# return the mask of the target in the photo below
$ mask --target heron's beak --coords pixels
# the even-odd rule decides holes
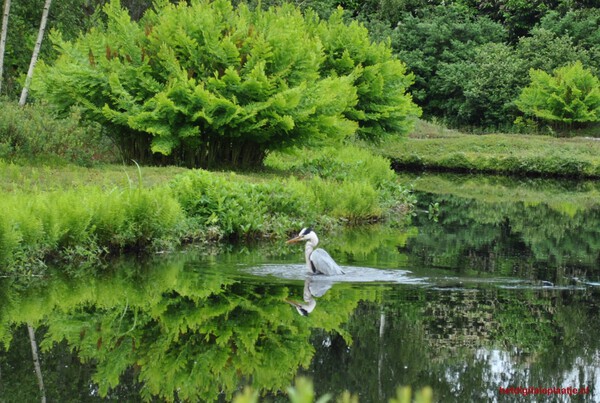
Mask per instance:
[[[299,314],[303,316],[308,316],[309,312],[301,305],[295,302],[289,300],[285,300],[285,302],[295,307]]]
[[[288,240],[287,242],[286,240],[286,244],[290,244],[295,243],[302,241],[302,237],[301,236],[297,236],[293,238]]]

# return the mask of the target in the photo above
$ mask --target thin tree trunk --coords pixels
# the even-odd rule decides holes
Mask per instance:
[[[27,98],[35,65],[36,65],[40,50],[46,26],[48,18],[48,15],[51,3],[52,0],[46,0],[44,6],[42,17],[39,30],[38,35],[32,56],[25,83],[25,85],[22,91],[19,103],[20,107],[21,106],[25,105]]]
[[[382,310],[380,314],[379,335],[379,341],[378,345],[379,349],[378,366],[378,390],[381,401],[383,401],[384,397],[382,381],[383,373],[383,366],[384,356],[383,343],[385,327],[386,317],[385,311]]]
[[[36,374],[38,381],[39,388],[41,393],[41,402],[44,403],[46,402],[45,388],[41,371],[41,367],[39,361],[37,343],[35,337],[34,329],[28,324],[27,326],[31,345],[33,361]]]
[[[3,67],[5,50],[6,44],[6,40],[8,25],[8,20],[10,9],[11,0],[5,0],[4,6],[4,10],[2,22],[2,30],[0,34],[0,95],[1,93],[3,77]]]

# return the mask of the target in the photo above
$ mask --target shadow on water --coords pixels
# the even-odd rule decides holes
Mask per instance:
[[[347,271],[347,276],[328,278],[306,275],[302,249],[268,243],[209,255],[194,247],[142,263],[125,259],[94,275],[58,269],[45,278],[0,280],[0,402],[36,401],[40,396],[27,327],[33,325],[40,350],[40,365],[48,401],[157,400],[194,401],[228,401],[246,385],[251,385],[269,400],[288,401],[282,396],[297,375],[313,378],[317,394],[339,395],[344,389],[360,395],[361,402],[381,402],[395,395],[397,385],[432,386],[436,400],[447,402],[515,400],[500,393],[503,387],[589,387],[589,393],[571,397],[573,401],[600,401],[600,295],[598,253],[600,214],[595,201],[597,185],[537,181],[522,183],[503,179],[438,176],[411,178],[422,202],[410,228],[370,227],[321,236],[321,243]],[[440,203],[436,222],[426,213],[429,203]],[[567,400],[567,395],[535,396],[536,401]]]

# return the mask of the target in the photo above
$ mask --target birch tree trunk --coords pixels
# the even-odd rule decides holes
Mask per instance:
[[[10,8],[11,0],[5,0],[4,7],[4,11],[2,21],[2,30],[0,34],[0,95],[1,93],[3,78],[3,71],[4,57],[6,44],[6,40],[8,24],[8,20]]]
[[[46,26],[50,7],[52,0],[46,0],[44,6],[42,17],[39,30],[38,35],[32,56],[25,83],[24,87],[22,91],[19,103],[20,107],[21,106],[25,105],[27,98],[35,65],[37,62]]]

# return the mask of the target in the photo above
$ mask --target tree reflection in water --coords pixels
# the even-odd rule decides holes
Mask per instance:
[[[78,279],[56,276],[44,284],[22,290],[9,289],[11,303],[1,307],[2,339],[13,346],[2,360],[3,370],[2,389],[8,396],[17,392],[11,388],[23,383],[14,381],[20,372],[29,373],[22,361],[16,365],[10,358],[12,348],[19,348],[20,326],[27,321],[39,326],[43,372],[51,371],[57,364],[54,359],[73,352],[73,358],[94,367],[89,381],[92,386],[78,392],[82,397],[89,393],[107,397],[133,390],[147,400],[154,396],[169,400],[213,400],[220,397],[229,400],[240,387],[250,384],[264,392],[285,390],[292,383],[298,368],[309,366],[314,354],[314,348],[309,341],[312,328],[317,327],[346,334],[340,327],[358,304],[358,293],[332,296],[331,308],[312,315],[310,322],[304,321],[283,302],[290,297],[290,286],[245,278],[244,282],[224,270],[201,269],[185,264],[185,259],[145,270],[119,268],[110,277]],[[62,382],[53,375],[44,375],[57,383],[46,385],[48,400],[62,400]],[[6,377],[5,365],[20,367]],[[133,384],[124,388],[122,383],[134,379]],[[37,393],[29,387],[30,397]]]

